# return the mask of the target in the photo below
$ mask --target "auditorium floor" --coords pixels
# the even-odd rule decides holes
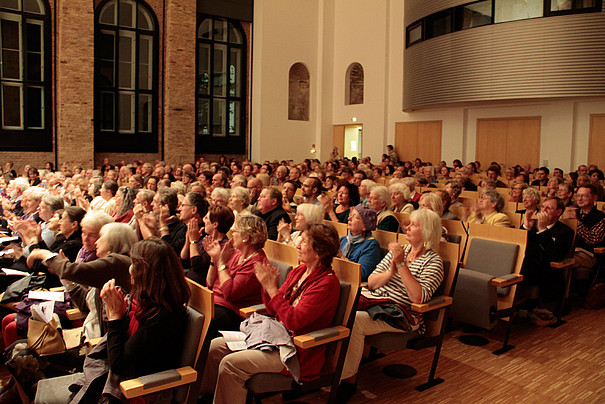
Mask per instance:
[[[534,326],[521,318],[514,322],[510,342],[517,347],[501,356],[492,355],[492,351],[500,347],[504,329],[501,325],[489,333],[482,333],[490,339],[489,345],[481,347],[465,346],[456,338],[463,334],[461,330],[456,330],[446,335],[436,375],[445,379],[443,383],[424,392],[417,392],[414,387],[426,381],[434,349],[430,348],[420,351],[404,351],[394,352],[362,366],[358,375],[358,392],[349,403],[520,403],[605,403],[605,309],[595,311],[575,308],[566,318],[567,323],[556,329]],[[404,380],[391,378],[383,374],[381,370],[384,366],[393,363],[405,363],[415,367],[418,372],[413,378]],[[297,402],[314,403],[325,403],[328,395],[327,391],[321,391],[300,398]],[[267,404],[281,402],[279,395],[262,401]]]

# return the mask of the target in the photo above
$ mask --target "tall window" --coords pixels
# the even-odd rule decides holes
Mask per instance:
[[[347,70],[346,81],[347,81],[346,92],[346,98],[345,103],[346,105],[363,104],[364,100],[364,71],[362,65],[358,63],[352,63]]]
[[[141,2],[132,0],[110,0],[103,5],[97,15],[97,29],[95,35],[95,150],[101,152],[157,152],[158,147],[157,136],[157,43],[155,18],[151,10]]]
[[[198,25],[197,45],[196,106],[197,110],[196,125],[196,153],[220,153],[241,154],[245,153],[245,71],[246,45],[245,34],[238,22],[216,17],[204,16]]]
[[[1,0],[0,6],[0,150],[13,150],[46,151],[52,150],[52,136],[50,120],[50,66],[49,19],[46,3],[41,0]]]
[[[289,73],[288,116],[288,120],[297,120],[308,121],[309,119],[310,82],[310,77],[309,72],[305,65],[301,63],[296,63],[291,66]]]

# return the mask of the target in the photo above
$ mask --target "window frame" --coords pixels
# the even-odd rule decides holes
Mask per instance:
[[[233,19],[207,14],[203,14],[199,16],[195,31],[196,47],[195,85],[194,89],[195,103],[195,153],[200,154],[245,154],[247,131],[246,123],[247,103],[247,63],[248,47],[246,34],[240,22]],[[214,70],[216,51],[217,47],[224,47],[225,77],[223,84],[225,88],[224,94],[215,94],[215,88],[213,84],[218,73]],[[218,40],[214,38],[201,38],[199,32],[202,25],[206,20],[210,21],[212,33],[216,21],[225,22],[226,36],[225,40]],[[239,95],[230,95],[229,87],[231,56],[234,49],[239,49],[239,74],[236,73],[236,78],[239,82]],[[201,83],[200,64],[202,45],[206,45],[208,50],[208,89],[206,94],[202,94],[199,87]],[[222,120],[223,135],[214,134],[215,112],[217,102],[224,105]],[[203,102],[208,102],[208,134],[199,133],[201,124],[199,111]],[[235,121],[235,127],[239,129],[239,134],[229,134],[230,104],[239,105],[239,116]],[[232,30],[231,26],[238,32],[241,38],[240,45],[231,41]]]
[[[151,6],[140,0],[105,0],[95,9],[95,26],[94,85],[94,142],[95,152],[150,153],[157,153],[159,149],[159,124],[159,25],[156,15]],[[135,61],[131,70],[133,75],[131,87],[121,87],[120,78],[120,70],[119,45],[122,37],[134,37],[131,59]],[[104,41],[102,35],[113,33],[113,83],[110,87],[101,85],[101,57]],[[151,89],[140,88],[140,47],[144,37],[151,37],[152,50],[151,61],[152,65],[151,74]],[[120,95],[133,94],[134,98],[131,114],[131,130],[120,129]],[[122,1],[137,4],[132,14],[136,17],[134,27],[128,27],[120,25],[119,16],[119,5]],[[113,94],[113,129],[102,129],[103,119],[103,110],[102,97],[108,93]],[[142,131],[140,127],[140,101],[145,96],[150,96],[152,104],[149,131]],[[114,26],[100,21],[101,14],[105,7],[114,2],[116,17]],[[152,30],[137,27],[140,6],[146,11],[153,25]]]
[[[19,25],[19,79],[2,78],[0,73],[0,151],[52,151],[53,147],[52,104],[52,60],[50,7],[46,0],[39,0],[38,4],[42,7],[40,14],[23,10],[23,0],[19,0],[19,10],[4,7],[0,7],[0,20],[16,21]],[[27,23],[41,26],[40,33],[40,79],[28,79],[28,52],[27,45]],[[11,87],[18,87],[20,91],[20,126],[4,126],[4,86]],[[41,126],[30,126],[29,107],[33,106],[27,90],[31,88],[42,88],[39,102],[40,106],[40,120]]]

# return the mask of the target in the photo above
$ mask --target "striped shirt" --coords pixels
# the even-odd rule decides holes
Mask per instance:
[[[422,289],[422,303],[429,301],[442,282],[444,277],[443,261],[439,255],[432,250],[429,250],[412,262],[408,267],[411,273],[420,284]],[[362,294],[369,299],[381,299],[388,298],[396,303],[407,307],[411,306],[411,301],[408,295],[399,273],[397,272],[389,282],[381,287],[371,291],[365,288],[362,289]],[[390,251],[376,267],[372,274],[387,272],[391,270],[392,253]],[[411,249],[411,245],[403,245],[406,260]],[[422,318],[420,314],[411,311],[411,313],[422,325]]]

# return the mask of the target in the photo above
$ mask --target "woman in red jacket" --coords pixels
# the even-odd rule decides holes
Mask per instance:
[[[263,299],[269,315],[275,317],[294,336],[331,326],[333,321],[339,297],[340,282],[331,267],[332,260],[339,250],[338,234],[332,226],[321,224],[308,224],[303,229],[302,241],[298,245],[298,255],[302,264],[290,272],[283,285],[278,287],[278,270],[266,264],[257,264],[255,270],[256,275],[263,288]],[[257,373],[288,373],[280,358],[279,350],[265,351],[250,349],[235,352],[231,352],[221,337],[212,341],[202,389],[203,393],[215,392],[214,403],[244,403],[247,395],[245,381]],[[312,380],[318,377],[325,361],[325,346],[305,350],[297,349],[301,380]]]

